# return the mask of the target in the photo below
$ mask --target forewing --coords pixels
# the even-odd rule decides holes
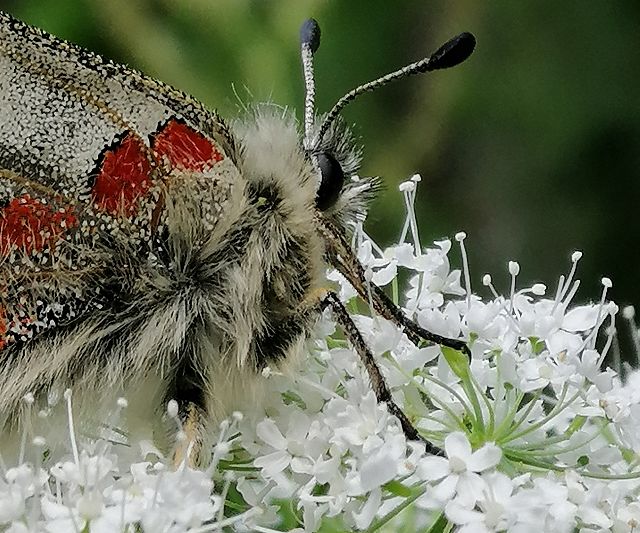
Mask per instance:
[[[222,120],[190,97],[166,85],[43,32],[0,12],[0,347],[29,338],[101,305],[99,280],[121,252],[137,253],[151,240],[161,219],[164,192],[172,174],[181,171],[208,173],[218,165],[227,173],[235,171],[233,139]]]

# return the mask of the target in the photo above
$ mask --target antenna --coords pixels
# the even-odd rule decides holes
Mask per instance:
[[[320,44],[320,28],[316,20],[312,18],[305,21],[300,30],[301,54],[303,69],[305,89],[304,120],[304,148],[308,150],[311,146],[311,131],[313,126],[315,110],[315,86],[313,60],[313,55],[317,50]]]
[[[467,59],[475,49],[476,39],[471,33],[464,32],[446,42],[430,56],[405,66],[399,69],[355,88],[341,97],[326,116],[313,143],[309,143],[307,125],[307,99],[305,103],[305,148],[319,144],[334,120],[335,120],[347,104],[363,93],[373,91],[395,80],[414,75],[440,69],[450,68],[459,64]],[[319,46],[319,28],[315,22],[317,29],[317,42]],[[310,93],[307,85],[307,95]],[[306,81],[306,69],[305,71],[305,83]]]

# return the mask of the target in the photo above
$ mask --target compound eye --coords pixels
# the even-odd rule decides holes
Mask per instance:
[[[316,207],[322,211],[325,211],[334,205],[338,199],[344,183],[344,173],[338,161],[329,153],[323,152],[315,156],[317,164],[321,174],[321,182],[316,195]]]

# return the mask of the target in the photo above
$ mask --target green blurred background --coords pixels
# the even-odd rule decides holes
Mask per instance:
[[[403,210],[397,184],[417,171],[423,175],[417,203],[423,243],[466,230],[474,288],[482,292],[481,275],[490,271],[498,287],[508,292],[507,260],[519,260],[521,267],[520,285],[536,281],[547,283],[552,294],[559,275],[569,269],[571,251],[582,249],[580,300],[598,299],[602,275],[614,279],[613,297],[619,304],[640,303],[640,284],[636,283],[638,226],[635,216],[639,193],[640,143],[640,1],[432,1],[394,2],[378,0],[321,1],[303,0],[3,0],[0,5],[17,17],[121,62],[125,62],[190,93],[228,117],[239,113],[237,93],[243,101],[268,99],[299,110],[303,99],[297,29],[306,16],[320,21],[324,37],[316,62],[319,110],[327,110],[347,89],[427,54],[451,36],[465,30],[475,32],[479,44],[470,61],[455,69],[404,81],[364,96],[343,113],[366,147],[362,175],[382,175],[388,188],[373,208],[367,231],[385,245],[394,241],[400,233]]]

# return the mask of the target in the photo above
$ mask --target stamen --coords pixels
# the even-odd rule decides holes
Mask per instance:
[[[414,206],[415,194],[412,194],[416,187],[416,183],[413,181],[407,181],[400,184],[399,189],[403,193],[407,212],[407,218],[404,225],[410,227],[414,243],[415,255],[417,256],[421,255],[422,250],[419,238],[419,235]],[[406,237],[406,231],[403,227],[403,237],[400,242],[403,242]]]
[[[581,251],[574,251],[571,256],[572,266],[568,278],[565,279],[564,275],[560,276],[553,307],[551,313],[555,312],[556,308],[565,297],[570,286],[576,271],[577,264],[583,255]],[[574,297],[572,296],[566,300],[566,305]],[[574,284],[574,288],[573,295],[577,289]]]
[[[26,414],[22,428],[18,461],[18,464],[23,464],[26,451],[26,440],[30,429],[31,417],[31,413],[32,407],[35,401],[34,395],[30,392],[23,396],[23,401],[26,407]]]
[[[514,261],[509,261],[508,266],[509,271],[511,278],[510,301],[510,306],[509,310],[510,314],[513,314],[514,305],[514,301],[516,282],[516,278],[520,271],[520,268],[518,263]]]
[[[632,339],[634,345],[636,358],[636,367],[640,367],[640,333],[637,324],[635,320],[635,308],[632,306],[626,306],[622,312],[623,317],[628,321]]]
[[[560,275],[558,282],[554,299],[554,304],[552,308],[551,313],[555,311],[561,300],[565,283],[565,277],[564,275]]]
[[[544,296],[547,288],[545,284],[541,283],[536,283],[530,289],[533,294],[537,296]]]
[[[601,367],[616,336],[617,331],[615,325],[615,319],[618,309],[617,305],[614,304],[609,306],[610,325],[607,329],[607,340],[598,361],[598,368]],[[619,350],[614,350],[614,368],[620,375],[621,367],[620,354]]]
[[[601,281],[603,288],[600,301],[600,304],[598,308],[597,321],[598,323],[600,320],[600,318],[605,307],[605,302],[607,291],[612,287],[612,283],[611,279],[607,277],[602,277]],[[592,341],[590,346],[593,350],[595,347],[596,339],[597,335],[592,335]]]
[[[573,299],[580,285],[580,280],[575,280],[570,291],[568,293],[565,299],[561,302],[562,304],[562,308],[566,310]]]
[[[262,512],[260,508],[255,507],[244,512],[221,521],[216,522],[197,528],[189,529],[193,533],[208,533],[222,531],[222,529],[247,520]],[[244,528],[244,530],[252,530],[259,531],[260,529],[267,530],[251,523],[251,529]]]
[[[77,443],[75,434],[73,417],[71,400],[72,396],[72,390],[69,388],[64,391],[64,398],[66,402],[67,408],[67,413],[69,434],[73,457],[77,467],[80,464]]]
[[[618,311],[618,307],[613,301],[605,305],[601,303],[598,310],[597,320],[595,325],[576,352],[580,352],[587,348],[595,349],[595,344],[597,339],[597,335],[608,314],[612,314],[615,315]],[[606,288],[604,292],[606,293]]]
[[[489,288],[491,291],[494,297],[498,300],[499,296],[492,283],[492,279],[491,275],[487,273],[483,275],[482,282],[484,286]]]
[[[47,472],[43,472],[42,464],[44,447],[46,446],[46,441],[44,437],[40,436],[35,436],[32,440],[32,444],[35,449],[35,458],[34,463],[36,476],[44,475],[47,476]],[[37,517],[40,511],[40,504],[41,500],[40,496],[43,491],[43,487],[36,483],[34,486],[35,490],[34,495],[35,496],[31,501],[31,523],[34,524],[37,522]]]
[[[220,494],[221,503],[217,518],[218,522],[222,522],[224,519],[225,506],[224,504],[231,484],[234,479],[233,473],[227,470],[224,474],[224,483],[223,488]]]
[[[576,271],[577,265],[582,256],[583,255],[581,251],[574,251],[571,257],[572,266],[564,288],[564,292],[561,296],[562,299],[569,285],[572,281]]]
[[[160,487],[163,477],[165,469],[165,464],[158,462],[153,465],[153,469],[158,472],[154,489],[154,493],[151,504],[152,509],[156,507]]]
[[[491,274],[485,274],[482,279],[483,285],[489,288],[500,307],[505,313],[508,318],[518,332],[521,330],[520,326],[514,317],[512,313],[506,306],[504,302],[504,299],[499,296],[492,282]]]
[[[468,259],[465,246],[464,241],[467,236],[465,232],[459,232],[455,235],[455,239],[459,244],[460,248],[463,262],[463,270],[465,283],[466,295],[467,311],[471,310],[470,309],[471,301],[471,282],[469,268]]]
[[[168,401],[167,406],[167,412],[168,416],[174,419],[178,418],[179,407],[177,401],[176,401],[172,399]],[[181,428],[181,423],[180,425],[180,430]]]

